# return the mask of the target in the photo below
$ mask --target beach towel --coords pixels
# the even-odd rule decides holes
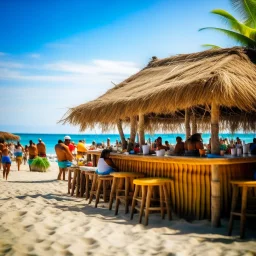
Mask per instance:
[[[72,162],[68,161],[58,161],[58,164],[59,168],[66,168],[71,166],[72,164]]]
[[[3,164],[11,164],[11,160],[9,156],[2,156],[2,160],[1,160]]]

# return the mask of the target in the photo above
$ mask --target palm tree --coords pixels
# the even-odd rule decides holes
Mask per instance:
[[[241,15],[243,21],[239,22],[236,18],[226,11],[221,9],[216,9],[211,11],[211,13],[218,15],[225,21],[229,28],[229,29],[210,27],[201,28],[199,31],[206,30],[213,30],[218,31],[225,34],[241,45],[247,47],[256,48],[256,0],[230,0],[235,10],[239,11]],[[206,44],[202,46],[217,48],[221,47],[214,45],[210,44]]]

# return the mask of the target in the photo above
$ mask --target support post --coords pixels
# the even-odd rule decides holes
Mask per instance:
[[[117,122],[117,126],[120,137],[122,144],[122,149],[126,149],[123,147],[126,145],[125,140],[125,138],[122,126],[122,121],[119,119]]]
[[[211,168],[211,222],[213,227],[219,227],[220,225],[221,203],[220,204],[221,199],[220,186],[220,179],[219,166],[217,165],[212,165]],[[220,111],[219,109],[219,105],[214,102],[213,102],[211,106],[211,151],[214,155],[219,153],[219,115]]]
[[[198,133],[197,132],[197,126],[196,117],[194,113],[193,112],[192,119],[192,134]]]
[[[139,123],[138,127],[139,137],[139,142],[141,148],[145,143],[145,131],[144,133],[145,127],[145,123],[144,114],[141,114],[140,112],[139,117]]]
[[[190,137],[191,133],[190,126],[190,109],[186,108],[188,109],[185,109],[185,124],[186,136],[186,140]]]
[[[136,116],[132,116],[131,118],[130,116],[130,142],[132,142],[134,144],[136,136],[137,126],[137,118]]]

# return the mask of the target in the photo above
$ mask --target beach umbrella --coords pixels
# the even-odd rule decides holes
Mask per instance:
[[[13,140],[17,141],[20,140],[20,137],[11,133],[0,131],[0,139],[7,140]]]

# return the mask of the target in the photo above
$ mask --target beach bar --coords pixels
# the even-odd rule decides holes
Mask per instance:
[[[232,48],[210,50],[192,54],[185,54],[163,59],[153,58],[145,68],[108,91],[96,100],[83,104],[69,110],[62,122],[80,125],[81,130],[99,125],[105,130],[117,124],[122,139],[122,124],[129,120],[131,125],[131,131],[138,130],[141,146],[145,143],[144,134],[148,127],[152,130],[153,126],[160,128],[179,126],[182,119],[187,138],[190,134],[190,119],[192,123],[192,131],[211,129],[211,154],[219,155],[219,129],[233,132],[237,130],[256,131],[256,50],[236,47]],[[231,199],[231,187],[229,183],[230,179],[237,179],[252,178],[253,165],[256,161],[256,157],[252,156],[233,157],[229,156],[214,158],[186,157],[178,157],[174,156],[164,157],[134,155],[112,154],[111,156],[121,171],[135,171],[142,172],[149,176],[171,177],[174,181],[174,186],[169,188],[175,212],[180,216],[199,219],[210,218],[213,226],[220,226],[220,217],[228,215]],[[157,117],[168,117],[169,125],[166,125],[166,120],[157,125],[152,122],[147,124],[146,119],[153,115]],[[100,152],[91,152],[95,166]]]

